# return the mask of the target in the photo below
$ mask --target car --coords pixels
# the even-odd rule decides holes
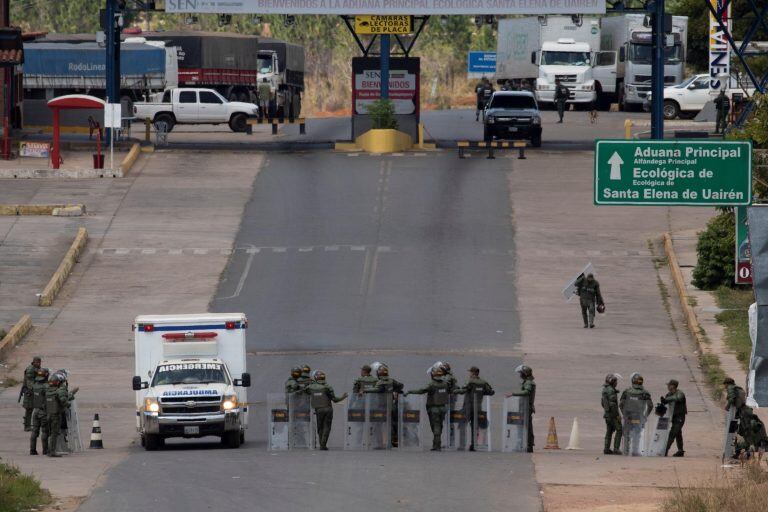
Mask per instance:
[[[493,93],[484,110],[484,140],[489,141],[496,139],[528,139],[533,147],[541,147],[542,136],[541,118],[539,108],[533,93],[526,91],[498,91]]]
[[[692,119],[701,111],[708,102],[713,100],[718,93],[710,91],[710,76],[706,74],[699,74],[690,77],[679,84],[664,88],[664,96],[663,115],[666,120],[672,120],[678,117],[682,119]],[[754,93],[754,89],[736,87],[736,80],[731,80],[731,87],[726,90],[726,95],[733,101],[734,94],[750,96]],[[644,104],[644,110],[650,110],[652,95],[649,91]]]

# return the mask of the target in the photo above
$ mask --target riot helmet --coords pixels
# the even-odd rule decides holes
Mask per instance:
[[[312,372],[312,378],[315,382],[320,383],[324,383],[326,379],[326,377],[325,373],[321,370],[316,370]]]
[[[622,378],[619,374],[615,373],[610,373],[606,375],[605,379],[605,383],[611,385],[615,386],[617,383],[618,379]]]
[[[382,364],[377,370],[377,376],[380,377],[388,377],[389,375],[389,371],[387,366]]]
[[[636,372],[634,373],[633,373],[631,377],[631,381],[632,385],[637,385],[642,386],[644,382],[643,376]]]
[[[297,366],[296,366],[291,369],[291,377],[295,379],[299,378],[300,377],[302,372],[302,368]]]
[[[523,364],[522,364],[515,368],[515,372],[517,372],[523,380],[534,377],[533,376],[531,368]]]

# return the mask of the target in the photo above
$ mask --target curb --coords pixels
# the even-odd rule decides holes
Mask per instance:
[[[710,352],[705,342],[698,319],[692,307],[689,303],[685,283],[673,245],[671,236],[668,232],[663,235],[664,243],[664,249],[675,286],[686,321],[686,325],[698,344],[702,352]]]
[[[32,327],[32,323],[30,315],[25,314],[21,318],[11,329],[1,341],[0,339],[0,356],[6,355],[4,354],[13,348],[18,342],[22,340]]]
[[[123,178],[127,175],[137,160],[141,152],[141,147],[139,143],[135,143],[121,163],[119,167]]]
[[[56,215],[56,210],[75,209],[79,209],[81,215],[85,213],[86,209],[85,205],[81,204],[55,204],[33,205],[22,205],[0,204],[0,216],[44,215]]]
[[[87,242],[88,238],[87,229],[80,227],[72,244],[48,283],[39,298],[38,305],[44,307],[52,305],[55,298],[63,286],[77,261],[80,254]]]
[[[93,179],[109,177],[114,178],[120,178],[124,176],[120,169],[82,169],[76,168],[74,169],[0,169],[0,179],[48,179],[52,178],[71,179]]]

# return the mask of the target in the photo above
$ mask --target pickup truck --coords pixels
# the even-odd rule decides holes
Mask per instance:
[[[711,77],[707,74],[699,74],[688,78],[680,84],[664,88],[664,100],[663,115],[666,120],[672,120],[678,117],[685,119],[692,119],[702,110],[707,103],[714,100],[717,95],[710,92],[709,83]],[[733,101],[733,94],[740,94],[748,98],[754,93],[754,89],[745,89],[734,87],[732,82],[732,87],[726,89],[726,95]],[[648,93],[644,108],[649,110],[652,99],[652,94]]]
[[[489,141],[495,139],[530,139],[532,147],[541,147],[542,132],[540,112],[533,93],[524,91],[496,91],[492,96],[485,108],[484,115],[484,140]]]
[[[220,124],[227,123],[233,132],[245,132],[247,127],[247,118],[258,115],[258,106],[252,103],[229,101],[213,89],[195,88],[174,88],[165,91],[153,97],[154,102],[134,102],[133,112],[135,117],[139,119],[151,119],[155,125],[165,123],[166,133],[171,131],[176,124]]]

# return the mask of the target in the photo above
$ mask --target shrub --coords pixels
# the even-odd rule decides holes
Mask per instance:
[[[698,260],[693,272],[693,284],[701,290],[714,290],[721,286],[734,286],[734,262],[735,226],[734,213],[730,211],[724,211],[709,221],[705,230],[699,233],[697,247]]]
[[[758,464],[746,464],[742,470],[731,475],[727,474],[720,478],[713,479],[698,486],[689,488],[677,487],[664,502],[661,508],[662,512],[718,512],[729,511],[752,512],[762,512],[766,510],[766,495],[768,491],[768,475]]]
[[[369,116],[371,117],[374,129],[398,129],[398,124],[395,115],[395,110],[394,103],[389,100],[380,99],[372,103],[367,110]]]
[[[0,512],[20,512],[29,510],[50,503],[51,499],[49,492],[41,488],[39,483],[34,477],[22,473],[14,466],[0,463]]]

